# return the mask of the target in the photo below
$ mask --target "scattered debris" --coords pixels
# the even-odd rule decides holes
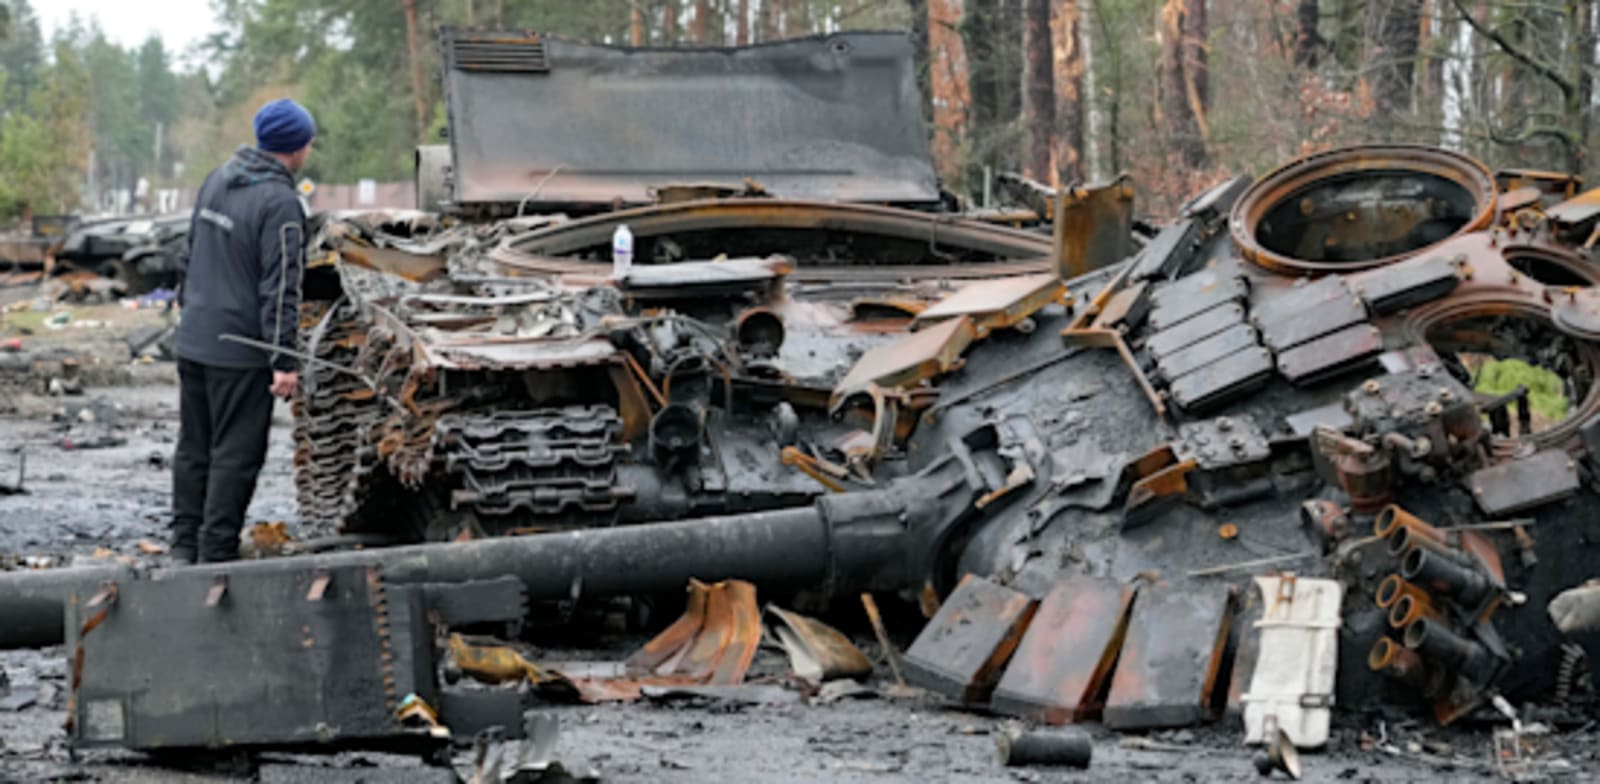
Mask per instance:
[[[1026,731],[1017,727],[1009,727],[996,734],[1001,764],[1009,767],[1028,766],[1063,766],[1084,769],[1090,766],[1092,754],[1092,741],[1083,731],[1054,729]]]

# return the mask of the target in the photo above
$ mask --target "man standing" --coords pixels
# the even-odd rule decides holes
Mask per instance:
[[[274,396],[290,398],[298,385],[298,363],[293,354],[266,350],[220,339],[232,334],[292,351],[296,347],[306,219],[292,177],[305,164],[316,129],[309,111],[287,98],[263,105],[254,118],[256,147],[241,146],[227,163],[210,174],[198,193],[189,236],[189,253],[182,266],[179,304],[182,309],[177,344],[180,384],[180,429],[174,462],[172,555],[180,563],[231,561],[239,556],[239,536],[267,448]]]

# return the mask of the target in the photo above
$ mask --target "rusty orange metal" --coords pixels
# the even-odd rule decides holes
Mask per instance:
[[[1073,278],[1095,269],[1117,263],[1132,254],[1132,217],[1134,202],[1134,191],[1130,177],[1122,175],[1109,182],[1064,188],[1059,191],[1054,206],[1054,257],[1056,274],[1063,279]]]
[[[908,389],[960,367],[963,363],[961,355],[977,335],[971,318],[958,316],[875,347],[863,354],[836,387],[829,404],[836,408],[846,397],[865,390],[872,385],[894,390]]]
[[[1335,183],[1351,176],[1412,176],[1449,184],[1471,199],[1470,214],[1463,215],[1451,236],[1457,237],[1489,227],[1496,213],[1498,192],[1493,176],[1480,162],[1461,154],[1437,148],[1405,145],[1370,145],[1317,153],[1292,161],[1261,178],[1236,201],[1230,219],[1230,233],[1242,256],[1267,271],[1300,276],[1350,272],[1384,265],[1440,247],[1437,241],[1399,252],[1369,258],[1335,259],[1306,258],[1302,248],[1293,255],[1266,247],[1257,232],[1270,215],[1299,199],[1298,210],[1308,216],[1325,207],[1304,194],[1317,185]],[[1407,235],[1425,220],[1433,219],[1434,198],[1424,198],[1411,205],[1375,205],[1339,216],[1339,228],[1327,227],[1327,240],[1334,243],[1345,237],[1381,239]]]
[[[1073,576],[1060,580],[1044,597],[996,689],[990,706],[996,711],[1052,724],[1062,724],[1095,719],[1100,713],[1126,633],[1129,612],[1135,599],[1135,589],[1127,584],[1085,576]]]
[[[559,669],[550,670],[560,678],[560,685],[586,702],[631,701],[640,699],[643,686],[704,685],[734,685],[743,683],[761,639],[761,626],[754,585],[734,579],[710,584],[691,579],[686,610],[675,622],[622,662],[622,677],[572,677],[560,674]]]
[[[1001,278],[971,283],[943,300],[923,310],[914,317],[914,325],[920,327],[960,316],[972,318],[976,339],[982,339],[995,329],[1015,327],[1049,304],[1064,302],[1068,296],[1067,288],[1055,274],[1046,274]]]
[[[907,652],[903,662],[907,679],[913,684],[970,704],[985,704],[1034,616],[1037,603],[1026,595],[968,573],[941,605]]]

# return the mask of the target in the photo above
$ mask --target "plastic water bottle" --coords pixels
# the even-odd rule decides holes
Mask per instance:
[[[626,223],[618,226],[614,232],[612,240],[613,270],[612,278],[616,280],[625,280],[629,274],[633,257],[633,236]]]

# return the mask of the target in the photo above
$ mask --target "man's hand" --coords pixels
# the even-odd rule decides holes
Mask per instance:
[[[269,391],[275,396],[287,400],[295,394],[298,382],[298,374],[294,372],[280,372],[274,371],[272,384]]]

